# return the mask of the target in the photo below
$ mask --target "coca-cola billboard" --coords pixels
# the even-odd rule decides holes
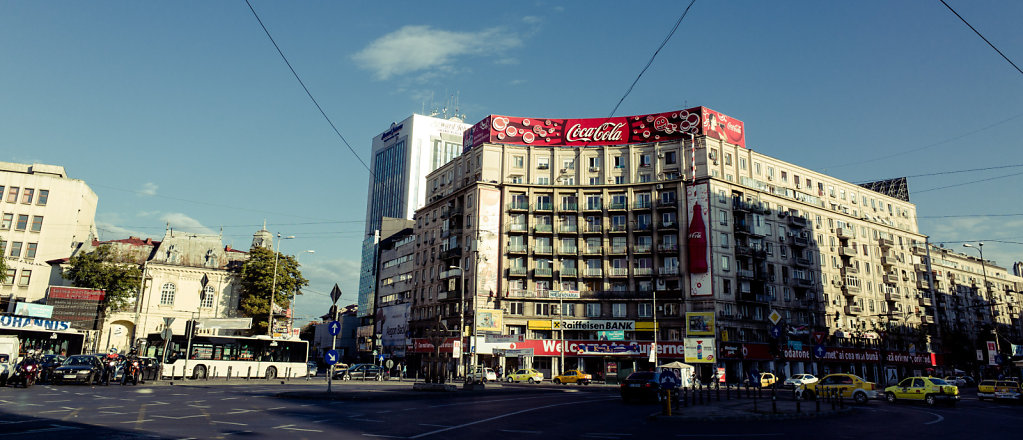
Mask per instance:
[[[578,119],[530,118],[495,115],[488,116],[463,133],[463,151],[468,150],[483,143],[560,146],[594,146],[643,143],[676,140],[686,138],[691,134],[706,135],[745,147],[743,122],[704,107],[696,107],[691,109],[652,114],[621,117]]]

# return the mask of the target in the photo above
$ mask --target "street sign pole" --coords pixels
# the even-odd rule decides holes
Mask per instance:
[[[337,322],[338,316],[338,310],[336,306],[338,300],[341,296],[341,291],[338,285],[336,283],[330,294],[332,299],[335,313],[334,314],[334,322]],[[328,365],[326,373],[327,377],[327,389],[329,395],[332,391],[332,378],[334,369],[333,365]],[[337,333],[332,336],[332,353],[336,350]]]

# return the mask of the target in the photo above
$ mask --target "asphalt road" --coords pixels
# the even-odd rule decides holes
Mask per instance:
[[[622,404],[614,387],[504,385],[488,387],[484,392],[410,393],[411,383],[334,383],[339,401],[280,398],[282,392],[324,391],[322,381],[274,384],[255,382],[241,385],[109,386],[36,386],[30,389],[0,388],[0,438],[65,439],[112,438],[274,438],[317,439],[334,438],[477,439],[580,438],[587,439],[706,438],[831,439],[891,437],[914,439],[970,438],[998,435],[1015,438],[1023,421],[1023,405],[977,401],[969,390],[958,407],[889,404],[878,400],[844,415],[804,420],[700,422],[648,418],[659,410],[653,405]]]

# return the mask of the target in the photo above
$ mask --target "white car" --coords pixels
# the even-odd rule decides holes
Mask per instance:
[[[796,388],[801,385],[814,383],[819,381],[819,379],[811,374],[795,374],[785,380],[783,384],[784,387],[789,387]]]
[[[497,381],[497,377],[496,373],[492,368],[486,367],[478,366],[475,371],[468,374],[466,378],[466,383],[486,383],[489,381]]]

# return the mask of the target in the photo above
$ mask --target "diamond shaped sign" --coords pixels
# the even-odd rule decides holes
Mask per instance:
[[[776,325],[780,320],[782,317],[777,311],[773,310],[772,311],[768,318],[771,322],[771,323]]]

